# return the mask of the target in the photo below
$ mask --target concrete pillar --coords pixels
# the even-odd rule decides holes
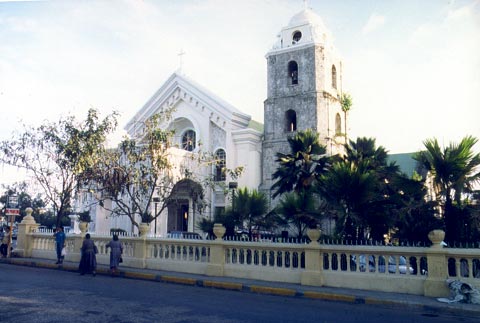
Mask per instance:
[[[84,235],[78,234],[80,235],[75,235],[71,237],[67,234],[67,247],[69,244],[69,240],[72,239],[73,241],[73,250],[68,250],[67,248],[67,254],[65,258],[66,260],[76,262],[80,262],[81,254],[81,249],[83,241],[85,234]]]
[[[224,240],[216,240],[211,242],[210,249],[210,261],[208,265],[206,270],[206,274],[210,276],[223,276],[224,274],[225,257],[224,244]]]
[[[432,242],[432,246],[427,251],[428,274],[424,284],[424,296],[431,297],[448,297],[450,294],[446,281],[448,275],[447,256],[441,244],[445,235],[444,231],[440,230],[434,230],[429,233],[428,237]]]
[[[33,231],[40,225],[37,224],[32,216],[33,209],[29,207],[25,210],[27,215],[25,216],[20,224],[18,224],[17,243],[16,250],[15,248],[14,252],[21,257],[31,257],[32,253],[33,243],[33,237],[29,234]]]
[[[305,269],[302,273],[301,278],[301,285],[321,286],[323,285],[321,248],[318,242],[319,237],[320,239],[321,231],[318,229],[307,229],[307,236],[309,237],[310,241],[309,245],[305,249]]]
[[[210,276],[223,276],[224,272],[225,259],[224,242],[222,239],[225,233],[226,229],[222,224],[216,223],[214,225],[214,233],[216,237],[216,240],[212,241],[210,245],[210,261],[208,265],[206,270],[206,274]]]
[[[301,285],[322,286],[324,282],[323,275],[322,266],[321,247],[316,241],[312,244],[311,242],[305,249],[305,269],[301,275]]]
[[[150,225],[146,223],[140,223],[139,226],[140,237],[139,238],[134,240],[134,252],[133,259],[135,259],[136,264],[133,266],[137,266],[140,268],[146,268],[147,248],[147,233],[148,233],[150,229]]]

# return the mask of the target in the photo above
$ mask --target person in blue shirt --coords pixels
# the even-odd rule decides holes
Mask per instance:
[[[65,241],[66,237],[65,233],[63,231],[63,227],[59,226],[54,234],[56,245],[57,260],[56,264],[62,264],[63,262],[64,256],[62,256],[62,250],[65,245]]]

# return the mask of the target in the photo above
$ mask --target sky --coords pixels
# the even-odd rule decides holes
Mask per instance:
[[[305,3],[301,0],[178,0],[54,1],[0,1],[0,141],[10,139],[12,132],[21,130],[21,124],[38,125],[45,120],[55,121],[69,113],[84,119],[89,108],[96,108],[105,116],[114,110],[120,113],[119,130],[111,139],[112,145],[122,136],[123,127],[173,72],[180,68],[188,76],[257,121],[263,122],[263,102],[266,98],[266,54],[275,42],[276,36],[295,14],[303,10]],[[480,0],[335,0],[310,0],[305,4],[320,16],[334,38],[333,42],[343,61],[343,89],[353,96],[353,106],[348,118],[349,138],[372,137],[391,153],[420,151],[424,139],[436,137],[443,146],[458,141],[466,135],[480,136]],[[17,180],[21,174],[0,165],[0,184]]]

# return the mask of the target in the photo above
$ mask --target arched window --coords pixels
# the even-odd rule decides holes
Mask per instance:
[[[296,113],[294,110],[287,110],[285,114],[285,119],[286,123],[285,124],[285,128],[286,132],[292,132],[297,130],[297,126]]]
[[[337,74],[335,65],[332,65],[332,87],[335,89],[337,89]]]
[[[218,149],[215,154],[215,160],[216,158],[214,173],[214,181],[225,181],[226,179],[226,168],[225,170],[226,162],[226,155],[225,150],[221,149]]]
[[[194,130],[186,130],[182,136],[182,148],[185,150],[189,151],[193,151],[196,147],[196,134]]]
[[[292,44],[295,44],[299,42],[302,36],[302,33],[300,31],[296,31],[293,33],[292,40]]]
[[[335,134],[337,135],[341,135],[342,131],[341,130],[341,117],[339,113],[337,113],[335,119]]]
[[[298,84],[298,66],[297,62],[294,61],[290,61],[288,64],[288,77],[290,81],[290,84],[293,85]]]

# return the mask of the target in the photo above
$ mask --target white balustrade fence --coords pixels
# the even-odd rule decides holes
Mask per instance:
[[[124,247],[123,262],[122,266],[191,273],[296,283],[307,285],[341,287],[406,293],[430,296],[448,296],[449,292],[445,282],[446,278],[456,278],[480,288],[480,249],[465,249],[443,248],[438,245],[430,247],[405,247],[362,245],[343,245],[321,244],[317,242],[295,241],[295,243],[278,242],[274,240],[247,241],[177,239],[143,236],[126,235],[119,235]],[[52,231],[37,231],[35,223],[24,223],[19,229],[17,253],[25,257],[56,259],[54,235]],[[80,261],[80,249],[85,232],[78,234],[67,234],[67,261]],[[91,237],[95,242],[99,250],[97,261],[101,264],[109,264],[109,251],[105,246],[111,239],[111,233],[96,234],[91,232]]]

